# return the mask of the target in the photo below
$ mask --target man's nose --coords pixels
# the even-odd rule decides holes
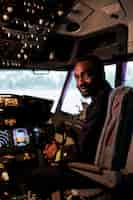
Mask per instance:
[[[78,85],[81,86],[83,84],[84,84],[85,81],[81,76],[78,81]]]

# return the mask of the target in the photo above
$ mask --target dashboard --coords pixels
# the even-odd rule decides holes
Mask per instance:
[[[43,99],[29,96],[9,95],[1,95],[0,93],[0,126],[6,126],[10,127],[17,126],[30,126],[41,125],[48,119],[53,102],[52,100]]]
[[[28,157],[20,156],[17,155],[24,155],[28,153],[34,152],[34,148],[35,150],[42,142],[46,134],[47,122],[50,116],[50,111],[52,107],[54,101],[30,96],[25,96],[10,94],[0,94],[0,156],[9,157],[11,156],[24,158],[22,160],[29,157],[27,156]]]
[[[51,127],[53,127],[48,122],[51,116],[51,109],[53,105],[53,101],[51,100],[43,99],[31,96],[25,95],[24,96],[11,94],[0,94],[0,189],[0,199],[2,195],[12,193],[11,191],[15,189],[17,192],[19,184],[23,184],[18,182],[16,186],[16,177],[22,176],[30,170],[30,171],[35,168],[39,167],[39,160],[42,156],[41,149],[51,138],[50,138],[54,131]],[[7,196],[4,196],[3,199]],[[12,199],[11,197],[8,199]]]
[[[21,190],[25,185],[28,191],[28,187],[24,179],[21,183],[21,177],[23,177],[31,171],[38,168],[40,166],[42,166],[45,161],[47,162],[42,154],[42,149],[44,145],[50,142],[52,138],[56,135],[59,140],[59,135],[55,134],[57,131],[64,139],[64,133],[67,133],[68,136],[74,133],[71,128],[74,121],[73,117],[69,115],[65,115],[64,113],[52,116],[51,110],[53,104],[52,100],[43,99],[30,96],[23,96],[11,94],[0,94],[0,189],[0,198],[2,194],[7,194],[13,195],[12,190],[17,191],[19,193],[23,192]],[[53,116],[52,123],[49,123],[49,118],[50,120]],[[18,191],[18,187],[21,188],[19,192]],[[15,198],[19,199],[18,196]],[[20,199],[24,199],[23,197]]]

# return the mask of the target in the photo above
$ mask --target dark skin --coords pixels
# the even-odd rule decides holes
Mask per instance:
[[[74,74],[76,82],[77,87],[79,90],[82,96],[87,98],[88,97],[92,97],[96,95],[100,85],[99,84],[98,82],[97,84],[98,79],[96,79],[92,70],[93,66],[91,65],[93,64],[88,61],[80,61],[82,62],[78,62],[75,66],[74,70]]]
[[[92,73],[92,63],[91,63],[88,61],[79,61],[81,62],[77,62],[74,68],[74,74],[76,82],[77,87],[79,90],[82,96],[86,98],[89,97],[95,98],[96,95],[101,86],[101,85],[97,78]],[[43,153],[46,159],[51,160],[54,158],[56,153],[58,149],[56,144],[54,141],[52,144],[48,144],[46,145],[44,151],[43,149]]]

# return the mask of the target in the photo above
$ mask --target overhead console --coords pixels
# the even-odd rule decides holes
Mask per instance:
[[[21,1],[13,0],[2,0],[0,3],[0,67],[7,68],[18,68],[23,67],[27,68],[30,66],[44,63],[46,61],[52,60],[54,52],[60,61],[61,56],[57,56],[57,52],[49,51],[48,48],[52,45],[46,40],[51,40],[52,43],[56,45],[55,42],[56,39],[52,37],[56,32],[57,27],[63,22],[61,22],[66,15],[71,9],[76,0],[53,0],[55,1],[47,0],[48,1],[42,0],[38,0],[40,1],[34,0]],[[69,49],[66,54],[72,51]],[[63,44],[61,41],[57,45]],[[66,59],[62,58],[64,62]],[[45,58],[43,57],[45,54]]]
[[[119,24],[103,29],[103,30],[91,33],[83,38],[80,39],[79,45],[77,53],[77,57],[87,54],[92,53],[92,52],[100,57],[104,60],[109,60],[114,59],[118,57],[125,56],[127,55],[128,33],[128,28],[126,25],[120,24]]]

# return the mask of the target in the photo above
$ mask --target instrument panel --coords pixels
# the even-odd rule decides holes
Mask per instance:
[[[28,129],[26,128],[14,128],[10,129],[0,130],[0,148],[4,147],[8,147],[7,148],[11,146],[14,147],[12,146],[17,147],[23,147],[29,144],[30,142],[30,133]]]
[[[14,97],[13,98],[10,94],[9,96],[7,95],[3,96],[0,96],[0,107],[7,106],[18,106],[19,105],[18,98]]]
[[[30,96],[24,96],[8,94],[0,94],[0,148],[3,149],[11,149],[18,150],[23,149],[29,146],[31,147],[37,145],[35,144],[39,144],[39,140],[40,136],[42,133],[46,123],[50,116],[50,111],[53,104],[52,100],[43,99]]]
[[[51,100],[43,99],[35,97],[28,96],[12,95],[1,95],[0,93],[0,126],[10,126],[8,127],[16,126],[20,127],[41,125],[48,120],[51,108],[53,104],[53,101]]]
[[[18,107],[19,105],[19,103],[18,98],[14,97],[13,97],[10,95],[4,95],[6,96],[2,95],[4,96],[0,96],[0,115],[1,113],[0,118],[0,126],[5,126],[3,125],[8,126],[12,126],[16,125],[16,119],[12,117],[10,118],[9,119],[7,115],[7,117],[2,117],[3,114],[5,110],[5,107]]]

